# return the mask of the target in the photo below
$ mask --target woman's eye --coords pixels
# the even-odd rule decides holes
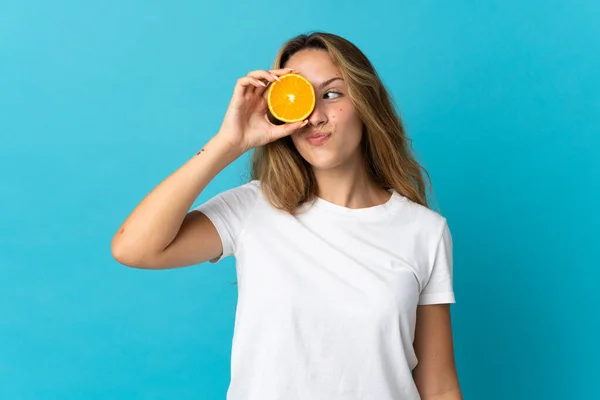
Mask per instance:
[[[332,94],[337,96],[335,97],[328,97],[331,98],[335,98],[341,96],[341,93],[334,91],[330,91],[326,93],[325,94],[324,96],[332,95]]]

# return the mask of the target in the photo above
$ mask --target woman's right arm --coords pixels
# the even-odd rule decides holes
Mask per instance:
[[[221,238],[212,222],[199,211],[189,211],[194,202],[213,178],[228,165],[248,150],[281,138],[304,126],[308,122],[277,126],[270,124],[266,116],[267,105],[264,97],[266,82],[272,82],[289,70],[282,69],[269,71],[253,71],[238,80],[228,109],[219,132],[192,158],[152,190],[132,212],[117,231],[111,242],[112,255],[118,262],[131,267],[145,269],[167,269],[197,264],[219,257],[222,252]]]
[[[218,257],[222,251],[221,242],[216,229],[207,217],[196,211],[188,212],[196,199],[214,177],[230,163],[239,157],[241,153],[217,135],[210,140],[204,148],[150,192],[125,220],[113,238],[111,244],[112,255],[119,262],[130,267],[148,269],[162,269],[179,267],[196,264]]]

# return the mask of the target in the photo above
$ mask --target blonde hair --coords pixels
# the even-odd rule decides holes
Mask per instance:
[[[423,173],[431,187],[430,177],[426,170],[417,162],[412,153],[411,139],[407,136],[401,119],[397,112],[389,95],[371,62],[355,45],[338,35],[322,32],[314,32],[307,35],[303,34],[288,40],[279,51],[273,65],[274,69],[284,68],[291,56],[300,50],[315,49],[326,51],[340,71],[348,89],[348,94],[363,123],[363,133],[362,146],[370,179],[383,189],[393,189],[416,203],[429,207]],[[317,192],[317,184],[310,165],[299,153],[292,142],[291,137],[288,136],[254,150],[251,162],[251,179],[259,179],[265,197],[276,208],[296,215],[299,206],[314,199]]]

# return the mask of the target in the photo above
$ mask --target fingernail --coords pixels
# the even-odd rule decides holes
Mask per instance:
[[[280,79],[275,75],[271,75],[278,81],[280,81]]]

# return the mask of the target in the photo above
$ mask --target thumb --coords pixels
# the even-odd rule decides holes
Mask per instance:
[[[279,139],[292,134],[295,131],[307,125],[309,121],[307,120],[293,123],[287,123],[278,126],[274,128],[272,132],[275,139]]]

